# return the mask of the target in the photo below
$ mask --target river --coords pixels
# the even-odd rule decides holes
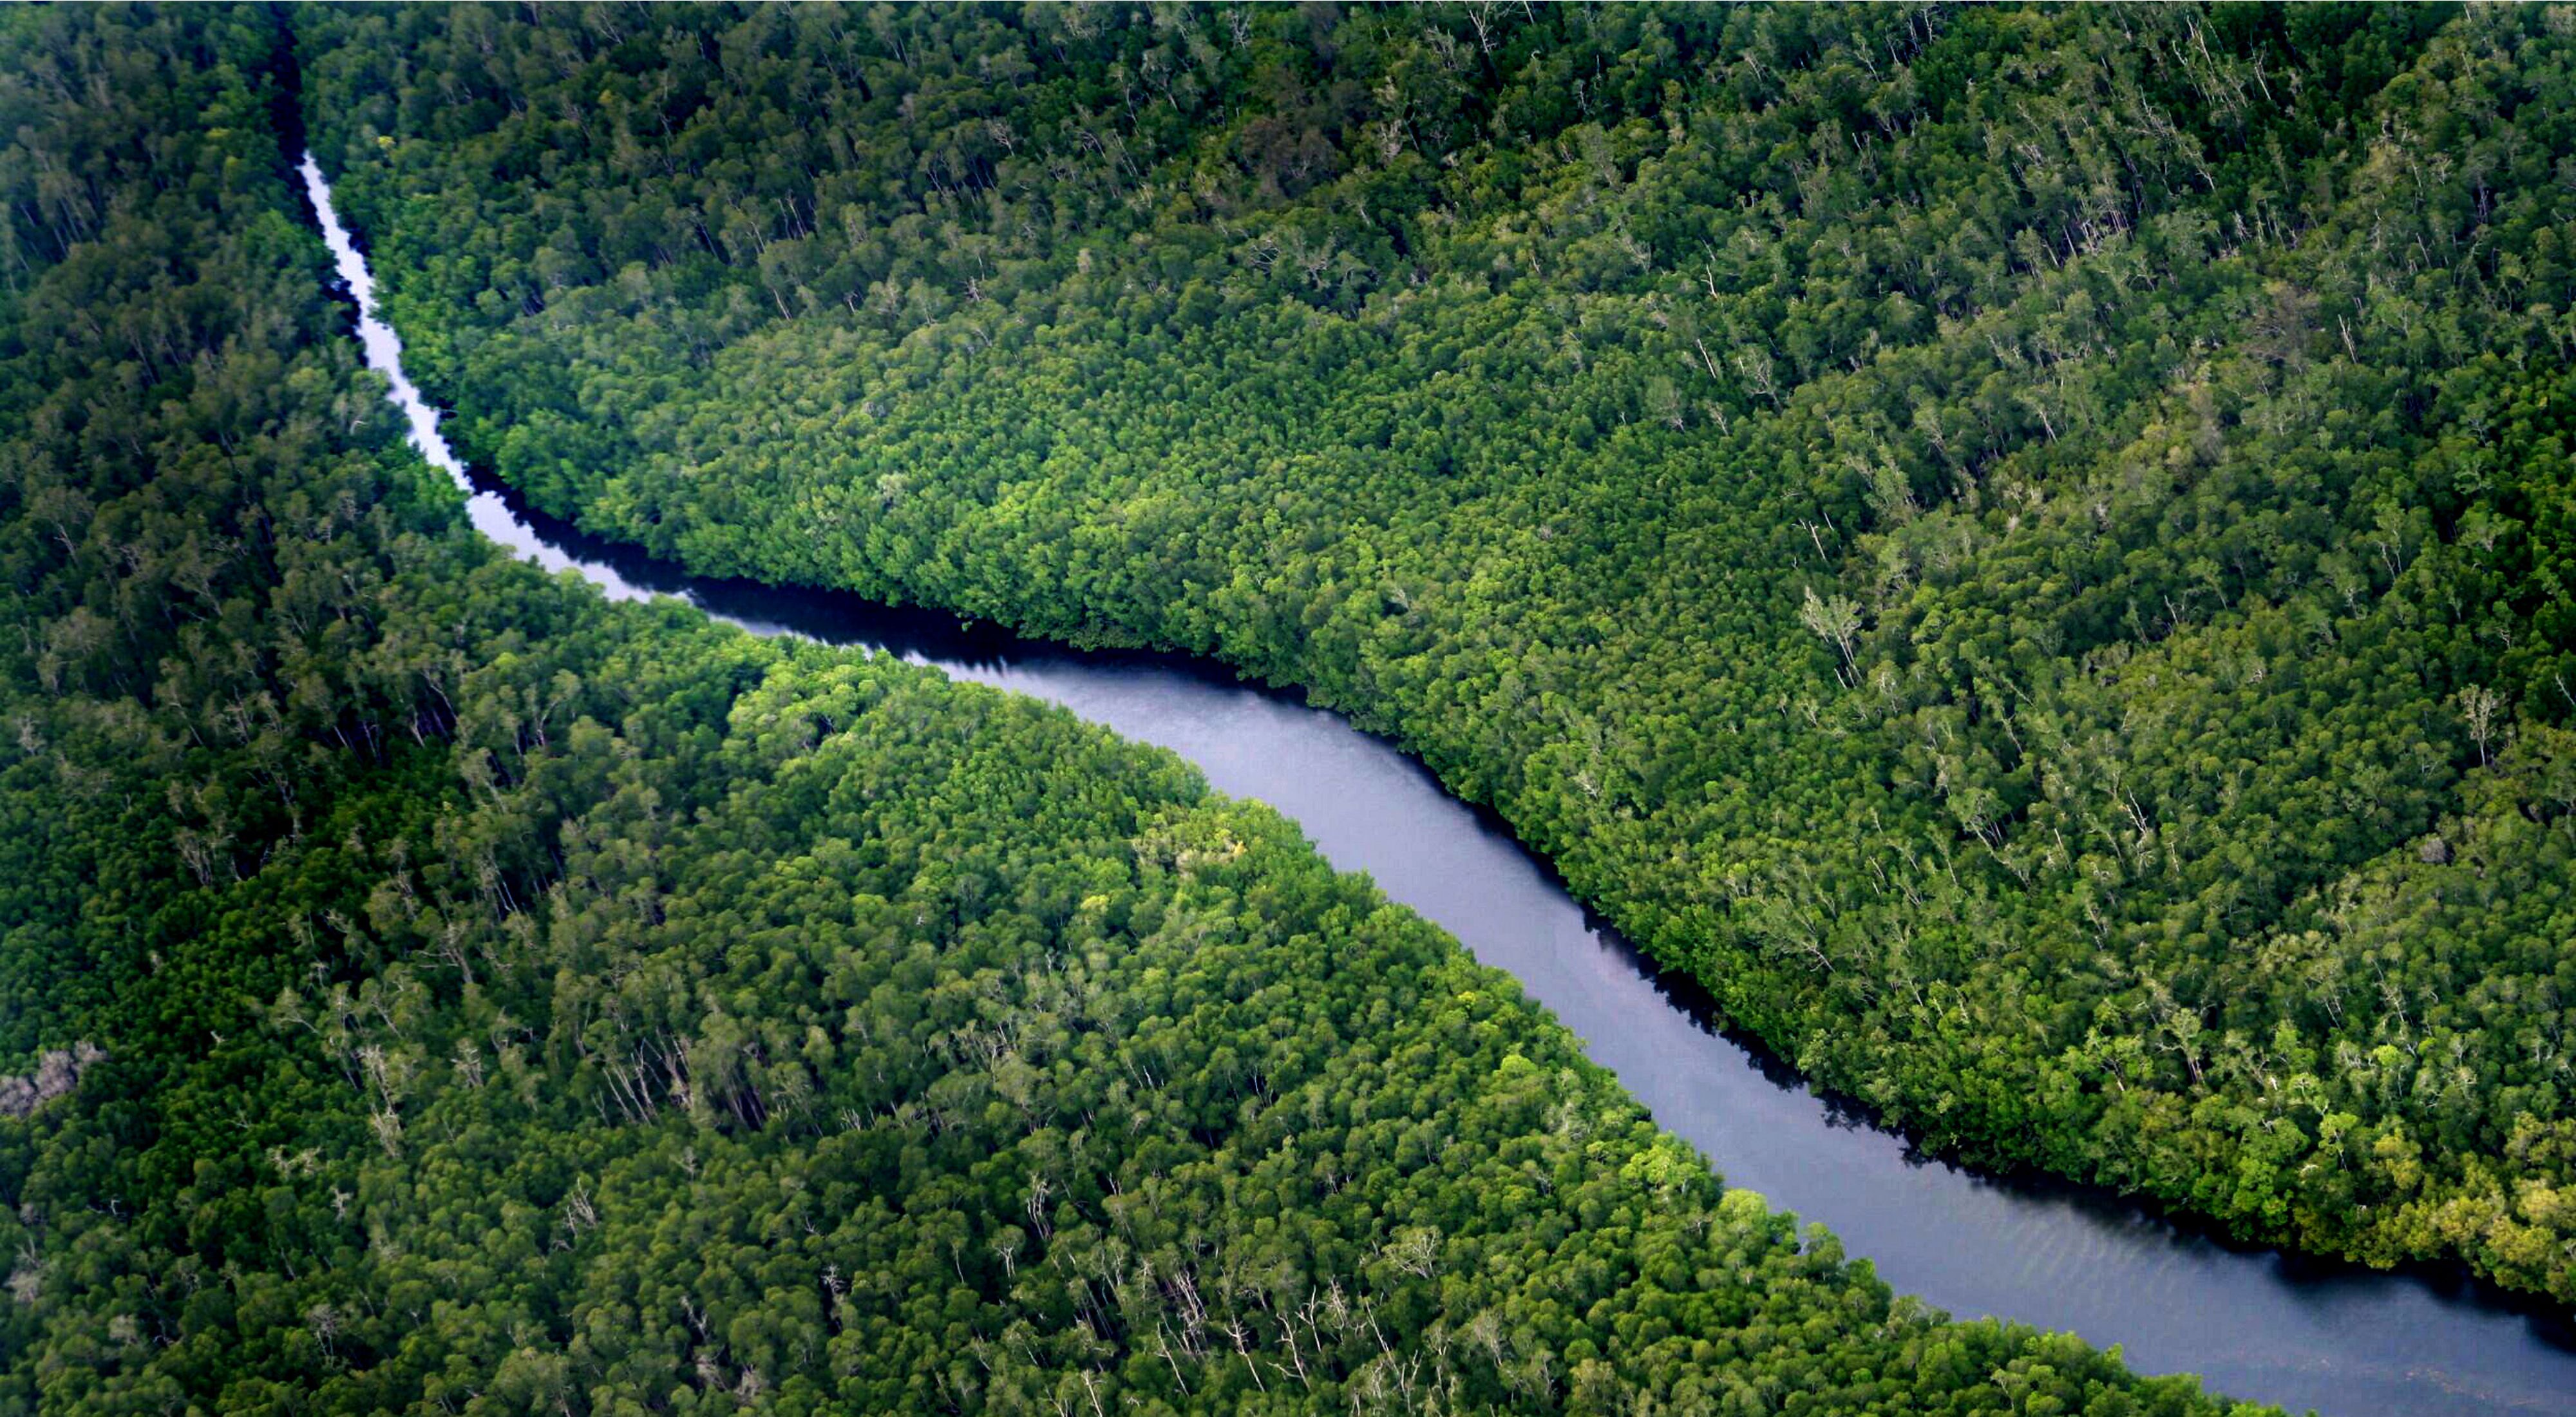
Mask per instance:
[[[2576,1324],[2449,1272],[2386,1273],[2231,1245],[2105,1194],[2043,1180],[1995,1178],[1934,1159],[1808,1090],[1793,1074],[1724,1034],[1690,986],[1667,979],[1572,899],[1551,871],[1490,818],[1450,796],[1420,764],[1333,714],[1239,682],[1225,667],[1172,656],[1078,651],[836,593],[694,577],[532,511],[506,487],[465,467],[442,440],[436,414],[402,372],[398,336],[377,317],[372,278],[309,154],[301,171],[340,274],[358,303],[366,362],[387,377],[416,447],[467,491],[470,521],[481,533],[551,570],[573,569],[617,600],[672,595],[742,629],[889,652],[960,678],[1046,699],[1131,739],[1163,746],[1194,762],[1217,790],[1266,802],[1294,820],[1337,868],[1368,873],[1385,892],[1451,932],[1482,962],[1514,974],[1665,1127],[1699,1147],[1728,1182],[1826,1227],[1893,1286],[1960,1316],[1995,1315],[2116,1345],[2141,1372],[2196,1372],[2222,1393],[2332,1414],[2576,1413]]]

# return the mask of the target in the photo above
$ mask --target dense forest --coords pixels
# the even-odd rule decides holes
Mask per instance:
[[[1387,732],[1558,863],[1579,894],[1808,1075],[1955,1155],[2097,1181],[2213,1218],[2247,1237],[2382,1263],[2456,1255],[2507,1285],[2575,1299],[2576,588],[2569,579],[2576,283],[2576,26],[2562,7],[1549,7],[1458,5],[313,11],[295,21],[317,151],[377,251],[391,310],[469,452],[553,511],[701,570],[858,589],[1069,639],[1210,653]]]
[[[282,13],[260,8],[27,7],[0,16],[0,606],[0,1222],[0,1410],[75,1413],[1079,1412],[1461,1410],[2181,1414],[2224,1411],[2188,1378],[2141,1379],[2074,1339],[1929,1313],[1657,1131],[1516,987],[1359,879],[1335,875],[1273,811],[1213,796],[1187,766],[1040,706],[891,660],[722,630],[676,602],[615,605],[479,541],[362,368],[292,170],[302,78]]]

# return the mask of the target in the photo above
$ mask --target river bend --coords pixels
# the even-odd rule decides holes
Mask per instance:
[[[2226,1394],[2349,1417],[2516,1412],[2576,1414],[2576,1325],[2449,1272],[2392,1274],[2229,1245],[2112,1196],[2042,1180],[1998,1179],[1933,1159],[1807,1090],[1791,1073],[1722,1033],[1690,986],[1665,979],[1569,896],[1552,872],[1493,820],[1448,795],[1420,764],[1333,714],[1240,682],[1224,667],[1166,655],[1085,652],[840,594],[694,577],[532,511],[509,489],[464,467],[438,433],[438,416],[402,371],[398,336],[379,318],[372,279],[310,154],[300,170],[339,273],[357,302],[365,361],[388,379],[414,445],[467,492],[470,521],[480,533],[550,570],[574,570],[616,600],[671,595],[757,635],[792,634],[883,653],[1058,704],[1125,737],[1177,751],[1223,793],[1262,800],[1293,819],[1338,869],[1367,872],[1385,892],[1451,932],[1482,962],[1514,974],[1666,1128],[1703,1151],[1728,1182],[1828,1227],[1894,1287],[1961,1316],[1994,1315],[2117,1345],[2141,1372],[2195,1372]]]

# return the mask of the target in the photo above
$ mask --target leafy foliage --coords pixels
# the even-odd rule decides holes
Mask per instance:
[[[62,1412],[693,1412],[1469,1409],[2179,1413],[2217,1411],[2189,1379],[2140,1380],[2074,1339],[1929,1314],[1659,1133],[1512,984],[1358,879],[1334,875],[1275,813],[1214,797],[1184,765],[1047,709],[896,662],[721,631],[681,605],[611,605],[475,539],[447,486],[401,446],[378,380],[360,369],[286,173],[299,74],[270,10],[62,8],[0,16],[8,248],[0,333],[0,596],[18,633],[0,643],[0,1062],[13,1082],[0,1123],[0,1408]]]
[[[2218,1218],[2245,1235],[2381,1262],[2455,1254],[2510,1285],[2576,1298],[2569,792],[2576,616],[2569,592],[2571,38],[2564,10],[2399,8],[1467,7],[599,12],[536,19],[443,8],[314,13],[299,21],[321,150],[381,253],[393,311],[477,456],[554,511],[704,570],[857,588],[1068,638],[1210,652],[1388,731],[1559,863],[1579,893],[1811,1075],[1957,1154],[2095,1179]]]

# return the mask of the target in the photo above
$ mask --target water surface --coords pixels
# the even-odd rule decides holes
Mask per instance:
[[[360,310],[358,332],[369,364],[389,378],[416,447],[464,486],[478,531],[552,570],[573,569],[619,600],[670,594],[744,629],[887,651],[965,679],[1047,699],[1122,735],[1181,753],[1225,793],[1262,800],[1295,820],[1337,868],[1368,873],[1388,894],[1450,931],[1483,962],[1514,974],[1665,1127],[1695,1144],[1728,1180],[1831,1230],[1893,1286],[1961,1316],[1996,1315],[2114,1345],[2142,1372],[2196,1372],[2225,1394],[2336,1414],[2576,1413],[2576,1331],[2562,1319],[2447,1272],[2389,1274],[2231,1246],[2110,1196],[2046,1181],[1994,1178],[1922,1156],[1905,1141],[1810,1093],[1790,1073],[1724,1034],[1691,988],[1661,978],[1493,820],[1448,795],[1418,763],[1333,714],[1237,681],[1228,669],[1175,656],[1084,652],[839,594],[695,577],[534,512],[498,482],[468,470],[440,438],[436,414],[401,371],[399,339],[377,316],[372,281],[310,156],[301,169],[331,250]]]

